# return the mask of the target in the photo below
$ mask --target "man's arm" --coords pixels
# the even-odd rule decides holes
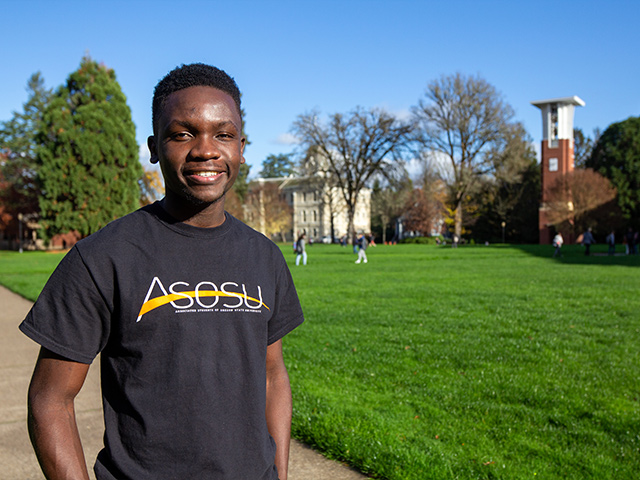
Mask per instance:
[[[275,464],[278,470],[279,480],[287,480],[290,442],[290,436],[292,409],[291,391],[288,373],[284,362],[282,350],[282,339],[267,347],[266,368],[267,391],[266,396],[266,418],[269,431],[277,446]]]
[[[90,365],[75,362],[60,356],[44,348],[41,348],[29,388],[28,399],[28,419],[29,435],[42,470],[48,480],[89,480],[87,468],[75,418],[74,399],[82,387]]]

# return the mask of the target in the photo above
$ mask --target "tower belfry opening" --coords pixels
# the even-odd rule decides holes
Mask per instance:
[[[549,223],[547,217],[548,189],[559,177],[568,173],[574,169],[574,142],[573,129],[574,111],[576,106],[584,106],[585,102],[577,96],[571,96],[530,102],[542,111],[543,137],[541,144],[541,169],[542,191],[539,212],[539,244],[550,244],[552,240],[553,228]]]

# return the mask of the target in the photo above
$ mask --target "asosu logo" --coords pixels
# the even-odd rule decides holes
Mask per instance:
[[[257,286],[257,298],[248,295],[245,284],[240,285],[234,282],[226,282],[221,284],[219,289],[213,282],[207,281],[200,282],[192,290],[189,283],[181,281],[175,282],[170,285],[168,291],[158,277],[154,277],[151,283],[136,321],[140,321],[143,315],[159,307],[170,304],[177,309],[191,309],[196,303],[200,308],[208,309],[216,307],[222,298],[234,298],[235,302],[225,302],[220,306],[228,309],[247,308],[255,310],[262,308],[270,309],[263,303],[261,287]],[[157,287],[163,295],[150,298]]]

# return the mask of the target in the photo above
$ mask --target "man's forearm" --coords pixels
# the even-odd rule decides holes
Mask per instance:
[[[81,442],[77,427],[73,405],[60,406],[43,404],[36,402],[29,402],[28,424],[30,437],[39,462],[45,477],[49,480],[89,480],[88,474]]]
[[[267,391],[267,399],[266,418],[269,431],[277,446],[275,464],[278,470],[279,480],[286,480],[288,475],[288,470],[292,409],[291,390],[288,375],[285,370],[284,374],[277,377],[268,382]]]
[[[43,472],[48,480],[85,480],[89,479],[75,416],[74,401],[83,384],[90,365],[71,361],[42,347],[40,352],[29,387],[28,398],[28,425],[30,437]]]

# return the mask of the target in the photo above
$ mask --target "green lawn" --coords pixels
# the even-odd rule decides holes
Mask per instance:
[[[285,354],[290,373],[294,398],[293,434],[334,458],[345,460],[366,473],[389,479],[634,479],[640,468],[640,257],[606,256],[583,257],[581,247],[564,247],[562,259],[551,259],[552,247],[475,246],[456,249],[416,245],[380,246],[368,250],[369,264],[355,265],[352,250],[332,245],[314,245],[308,248],[309,265],[295,268],[290,246],[282,246],[295,279],[307,322],[285,338]],[[59,258],[55,254],[1,252],[0,257],[0,282],[32,299]]]
[[[565,248],[563,259],[553,260],[551,247],[471,247],[455,249],[432,246],[381,246],[369,249],[368,265],[353,265],[354,255],[341,247],[315,245],[309,249],[309,266],[291,267],[308,321],[286,339],[286,354],[294,391],[294,432],[297,437],[361,469],[389,479],[526,479],[531,478],[632,479],[640,472],[640,257],[583,257],[581,247]]]

